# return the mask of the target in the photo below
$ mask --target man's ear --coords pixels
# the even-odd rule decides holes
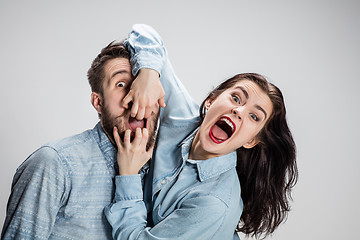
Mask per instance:
[[[102,99],[99,93],[93,92],[92,91],[91,98],[91,103],[95,109],[98,113],[99,114],[101,114],[102,106]]]
[[[254,138],[248,142],[244,145],[242,146],[247,149],[248,149],[252,148],[257,145],[260,141],[256,138]]]

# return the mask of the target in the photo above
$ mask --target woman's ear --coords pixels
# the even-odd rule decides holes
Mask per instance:
[[[205,101],[205,104],[204,105],[206,110],[208,110],[211,105],[213,100],[209,98]]]
[[[101,114],[102,106],[102,101],[101,97],[98,93],[94,92],[92,92],[91,97],[91,102],[93,106],[98,113],[99,114]]]
[[[250,149],[257,145],[260,141],[256,138],[255,138],[251,140],[242,146],[245,147],[243,148]]]

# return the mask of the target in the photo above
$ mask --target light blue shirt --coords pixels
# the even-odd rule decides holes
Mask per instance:
[[[103,212],[104,207],[110,204],[114,197],[114,178],[117,171],[116,150],[98,123],[93,129],[71,137],[44,145],[30,156],[17,170],[13,180],[12,189],[1,239],[72,239],[76,240],[83,239],[112,239],[110,226]]]
[[[240,195],[240,185],[235,168],[236,164],[236,152],[223,156],[200,161],[188,159],[191,144],[198,127],[199,117],[199,107],[190,96],[182,84],[175,75],[167,57],[166,50],[160,37],[151,27],[144,25],[135,25],[125,43],[132,53],[131,61],[134,75],[142,68],[152,68],[160,73],[160,77],[165,93],[166,107],[160,111],[160,124],[157,143],[149,173],[145,180],[145,188],[143,194],[141,182],[141,175],[119,176],[115,177],[116,189],[114,202],[105,209],[106,216],[113,228],[113,239],[197,239],[201,240],[210,239],[218,240],[239,239],[234,232],[241,215],[243,205]],[[151,210],[153,224],[147,220],[147,208]]]

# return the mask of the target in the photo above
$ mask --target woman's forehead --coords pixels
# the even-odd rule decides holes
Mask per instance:
[[[243,89],[245,89],[249,91],[254,92],[263,91],[258,84],[250,80],[246,79],[239,81],[235,83],[232,87],[234,89],[238,88]]]
[[[245,79],[237,82],[230,89],[230,90],[234,90],[241,91],[247,100],[245,101],[249,101],[253,104],[262,108],[266,110],[266,112],[271,113],[273,108],[271,99],[270,98],[264,90],[256,83],[250,80]]]

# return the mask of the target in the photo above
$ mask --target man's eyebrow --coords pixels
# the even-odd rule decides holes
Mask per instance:
[[[267,117],[267,113],[266,112],[261,106],[257,105],[255,107],[259,110],[263,112],[265,116],[265,120]]]
[[[237,86],[236,88],[241,90],[244,94],[246,99],[250,98],[249,97],[249,95],[247,91],[241,86]]]
[[[124,70],[121,70],[114,72],[110,77],[111,80],[115,75],[120,74],[128,73],[128,71]]]

